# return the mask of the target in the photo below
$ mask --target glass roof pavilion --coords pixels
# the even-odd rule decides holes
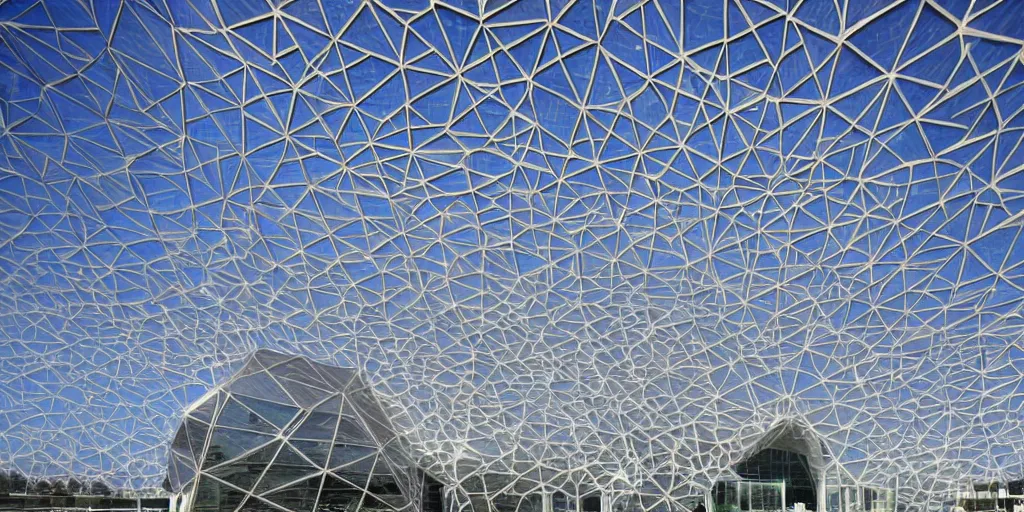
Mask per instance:
[[[443,486],[444,503],[502,511],[650,512],[692,507],[694,496],[737,503],[754,494],[751,474],[789,475],[790,483],[828,507],[832,491],[863,508],[941,509],[971,485],[1024,479],[1024,8],[1015,0],[11,0],[0,4],[0,467],[44,479],[77,478],[135,491],[184,482],[176,437],[209,398],[270,391],[232,388],[259,357],[279,358],[355,379],[363,416],[382,419],[392,442],[367,447],[386,456],[396,483],[381,508],[427,512],[422,490]],[[240,401],[278,442],[293,434]],[[349,388],[324,382],[314,396],[349,397]],[[296,449],[300,459],[324,471],[311,451]]]

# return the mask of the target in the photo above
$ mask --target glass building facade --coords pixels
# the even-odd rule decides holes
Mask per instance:
[[[416,468],[403,441],[397,437],[385,412],[355,371],[313,363],[308,360],[261,349],[238,373],[188,410],[172,444],[167,482],[176,510],[202,512],[287,509],[294,512],[371,510],[376,511],[420,510],[441,512],[440,484]]]

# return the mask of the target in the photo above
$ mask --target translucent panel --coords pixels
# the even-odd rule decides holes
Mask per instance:
[[[277,380],[297,405],[303,408],[311,408],[315,406],[329,394],[322,389],[310,386],[298,381],[282,378],[277,378]]]
[[[246,452],[256,448],[273,440],[272,436],[256,433],[250,431],[240,430],[223,427],[215,427],[213,432],[203,466],[207,467],[234,459]]]
[[[377,401],[370,392],[366,392],[351,394],[345,405],[345,411],[357,416],[365,421],[369,430],[375,433],[378,441],[385,444],[391,437],[391,430],[388,426],[390,423],[387,417]]]
[[[232,486],[219,481],[211,476],[200,476],[194,490],[195,495],[191,510],[206,512],[223,512],[231,510],[241,502],[245,495],[242,491]]]
[[[176,488],[184,487],[196,474],[195,462],[190,459],[186,459],[177,454],[171,454],[171,462],[168,469],[168,477],[172,486]]]
[[[338,428],[339,418],[338,414],[334,414],[314,411],[306,416],[292,433],[291,437],[297,439],[322,440],[329,440],[334,438],[336,429]]]
[[[395,505],[386,497],[382,497],[367,493],[364,497],[363,501],[360,506],[360,510],[377,511],[385,511],[389,512],[396,509]]]
[[[346,444],[335,444],[331,453],[329,466],[333,468],[342,466],[346,466],[365,459],[370,458],[370,464],[372,464],[372,457],[376,456],[377,450],[371,447]]]
[[[188,438],[192,453],[194,456],[194,460],[203,460],[202,456],[205,452],[206,444],[210,429],[210,427],[206,424],[195,420],[190,417],[186,417],[180,430],[184,430],[188,433]]]
[[[286,444],[280,451],[277,457],[267,470],[263,477],[255,488],[255,492],[259,494],[308,478],[323,471],[304,459],[291,447]]]
[[[257,414],[263,419],[269,422],[280,429],[288,425],[299,411],[298,408],[277,403],[246,396],[239,395],[235,397],[239,402]]]
[[[367,483],[367,490],[382,499],[391,496],[399,496],[402,494],[398,479],[389,466],[379,458]]]
[[[229,483],[246,491],[252,491],[254,487],[277,454],[281,446],[280,441],[275,441],[231,463],[220,465],[208,470],[207,473],[216,477],[220,480]]]
[[[373,474],[375,465],[377,461],[377,456],[372,456],[366,458],[357,460],[345,465],[333,469],[332,473],[348,482],[361,488],[365,488],[369,479]]]
[[[180,428],[171,443],[171,450],[176,454],[191,460],[194,460],[194,456],[191,447],[187,429]]]
[[[239,510],[249,512],[276,512],[280,511],[280,508],[274,506],[269,501],[256,496],[250,496],[244,501]]]
[[[228,427],[255,431],[270,434],[278,430],[275,426],[264,419],[254,411],[244,406],[238,401],[232,398],[228,398],[224,404],[218,417],[216,423],[218,427]]]
[[[262,495],[263,498],[287,509],[296,512],[312,512],[316,505],[322,483],[323,476],[317,476],[312,478],[296,483],[286,488]]]
[[[357,418],[346,416],[342,416],[337,428],[336,440],[345,443],[372,445],[377,444],[373,438],[363,425],[361,421]]]
[[[200,421],[208,423],[212,422],[218,408],[222,400],[226,399],[226,393],[215,393],[206,400],[195,406],[189,413],[190,417]]]
[[[258,373],[253,375],[240,378],[232,382],[229,388],[233,394],[258,398],[285,405],[292,406],[296,405],[292,397],[282,389],[280,385],[267,373]]]
[[[320,506],[326,508],[331,507],[338,510],[350,510],[348,507],[358,506],[362,499],[366,489],[361,485],[353,485],[352,483],[328,473],[324,480],[323,489],[321,495]]]
[[[304,358],[295,358],[281,365],[275,366],[272,373],[279,378],[292,380],[322,390],[331,390],[332,388],[321,376],[319,372],[315,370],[308,360]]]
[[[400,509],[410,505],[410,499],[400,492],[397,484],[389,486],[379,485],[374,485],[368,489],[368,493],[364,499],[364,506],[368,506],[372,508],[380,507],[385,508]]]
[[[324,467],[327,463],[332,446],[330,442],[321,442],[297,440],[291,440],[289,443],[298,451],[313,462],[312,463],[320,467]]]

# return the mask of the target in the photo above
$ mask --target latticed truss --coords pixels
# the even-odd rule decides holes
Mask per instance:
[[[801,425],[852,481],[884,486],[898,481],[901,502],[925,507],[965,480],[1024,477],[1022,317],[1024,170],[1024,14],[1014,0],[629,0],[409,1],[19,0],[0,3],[0,464],[37,476],[81,475],[136,489],[160,485],[183,412],[261,346],[357,370],[382,399],[402,409],[393,424],[425,469],[452,482],[528,480],[643,493],[645,509],[672,505],[707,489],[778,424]]]

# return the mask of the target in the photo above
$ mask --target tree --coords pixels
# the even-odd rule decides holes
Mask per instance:
[[[104,482],[100,481],[95,481],[91,483],[89,494],[94,495],[105,496],[109,496],[111,492],[110,488]]]
[[[79,495],[83,493],[83,486],[82,482],[75,477],[71,477],[68,482],[67,486],[67,490],[70,495]]]
[[[51,485],[51,494],[55,496],[69,496],[66,483],[62,480],[58,480]]]
[[[52,486],[49,480],[41,479],[36,481],[32,487],[32,493],[38,495],[50,495],[52,492]]]
[[[26,477],[19,471],[15,469],[9,472],[9,484],[11,493],[28,493],[28,483]]]

